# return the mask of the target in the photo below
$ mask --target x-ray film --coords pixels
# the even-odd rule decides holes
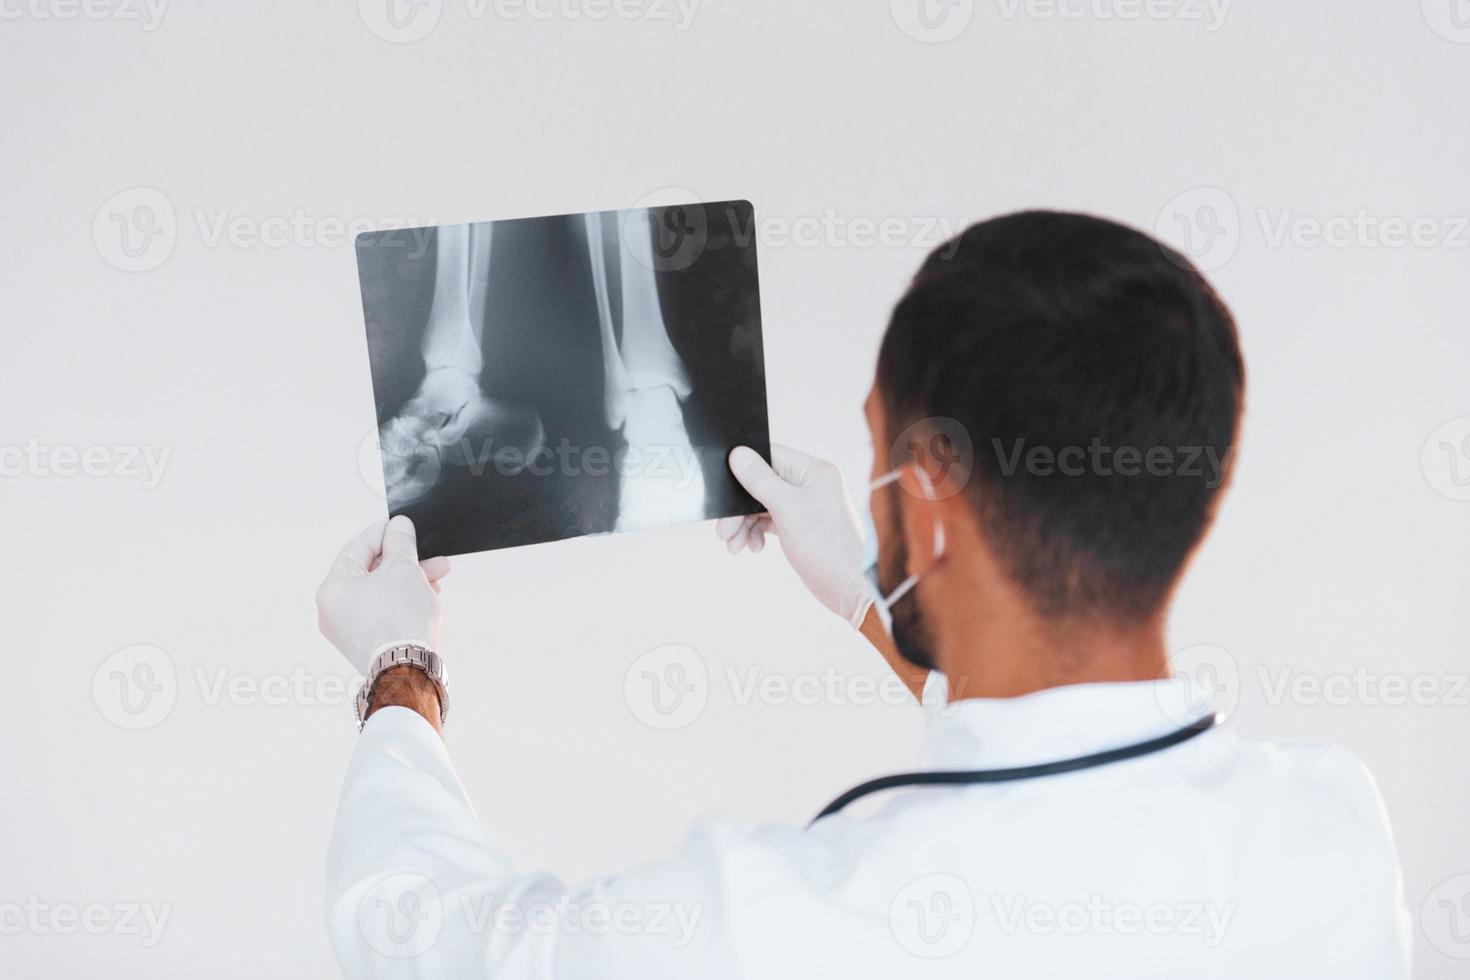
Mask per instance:
[[[675,525],[761,510],[730,475],[725,457],[735,445],[748,445],[770,458],[753,207],[736,201],[481,222],[365,233],[355,240],[388,511],[414,519],[423,556],[461,554],[583,535]]]

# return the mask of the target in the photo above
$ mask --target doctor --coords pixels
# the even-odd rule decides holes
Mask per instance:
[[[772,533],[813,595],[868,636],[927,707],[928,731],[913,773],[857,791],[808,827],[701,828],[658,863],[576,886],[511,866],[494,834],[480,825],[441,737],[445,712],[438,580],[449,570],[443,558],[419,562],[412,525],[402,517],[370,527],[343,550],[317,595],[322,631],[368,679],[364,728],[345,777],[327,868],[327,924],[347,977],[770,978],[1407,978],[1410,926],[1393,841],[1373,779],[1358,759],[1331,745],[1243,738],[1209,713],[1209,692],[1169,674],[1164,633],[1170,598],[1219,505],[1239,427],[1244,373],[1233,320],[1214,292],[1184,259],[1141,233],[1089,216],[1031,211],[980,223],[928,258],[892,314],[865,411],[876,451],[870,502],[878,539],[875,591],[866,588],[860,538],[836,468],[778,447],[771,467],[748,449],[731,453],[732,470],[769,513],[717,525],[732,551],[760,549]]]

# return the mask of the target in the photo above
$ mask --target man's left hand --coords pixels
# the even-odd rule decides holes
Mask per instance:
[[[439,581],[451,571],[448,558],[438,557],[419,562],[414,524],[405,516],[375,522],[348,542],[338,556],[316,594],[320,630],[358,672],[365,675],[374,656],[393,645],[413,643],[442,655],[442,616]]]

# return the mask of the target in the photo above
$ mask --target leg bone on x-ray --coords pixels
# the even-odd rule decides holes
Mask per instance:
[[[536,409],[484,396],[480,383],[483,360],[482,346],[493,224],[484,222],[440,227],[433,299],[425,331],[422,351],[426,372],[417,394],[379,431],[386,461],[385,484],[391,509],[396,510],[424,496],[433,488],[440,470],[439,461],[468,466],[487,450],[500,452],[513,468],[541,449],[545,435]]]
[[[699,520],[704,514],[705,488],[700,464],[687,431],[681,403],[691,392],[686,369],[669,340],[657,289],[652,238],[647,211],[585,214],[605,373],[606,420],[630,445],[621,470],[619,508],[615,530],[623,531]],[[621,337],[615,329],[608,270],[616,258],[619,280]],[[621,245],[621,255],[610,254],[608,238]]]

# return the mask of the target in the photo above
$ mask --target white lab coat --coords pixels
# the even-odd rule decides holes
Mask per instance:
[[[898,790],[806,828],[704,826],[664,861],[575,887],[513,869],[495,838],[481,826],[440,738],[418,714],[396,706],[376,713],[365,728],[347,771],[328,861],[326,914],[331,940],[346,977],[523,978],[905,978],[1257,978],[1390,980],[1409,977],[1410,926],[1394,844],[1375,782],[1357,758],[1331,745],[1243,738],[1223,726],[1159,753],[1095,769],[1015,783]],[[1007,700],[965,700],[944,708],[943,678],[934,673],[929,686],[923,766],[941,769],[996,768],[1054,761],[1145,740],[1177,728],[1199,696],[1189,680],[1068,686]]]

